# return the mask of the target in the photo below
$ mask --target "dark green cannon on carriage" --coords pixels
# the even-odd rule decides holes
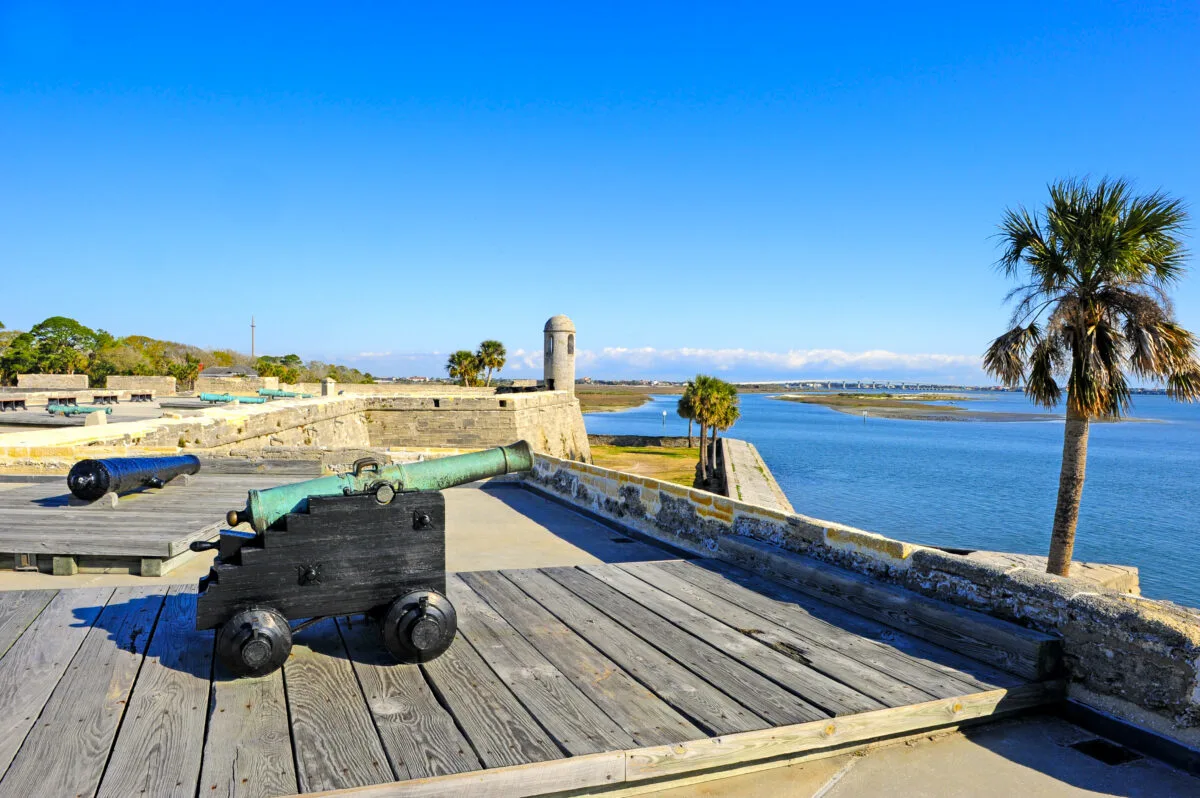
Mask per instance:
[[[532,469],[533,455],[529,444],[522,442],[480,452],[402,465],[383,465],[373,460],[359,460],[349,472],[263,490],[250,490],[246,507],[228,513],[229,526],[251,528],[223,530],[218,541],[192,543],[193,551],[217,549],[218,558],[199,586],[196,629],[217,628],[217,656],[233,674],[260,676],[281,667],[291,649],[293,632],[323,617],[366,613],[380,625],[384,647],[400,662],[427,662],[445,651],[456,636],[457,613],[445,594],[445,543],[446,513],[443,489],[481,479]],[[289,621],[304,621],[294,628]]]

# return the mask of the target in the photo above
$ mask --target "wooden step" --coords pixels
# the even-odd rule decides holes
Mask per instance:
[[[761,573],[833,605],[849,610],[1028,679],[1041,680],[1055,677],[1062,672],[1062,643],[1058,638],[941,601],[760,542],[742,538],[725,538],[720,542],[723,549],[737,554],[742,561],[762,563]]]

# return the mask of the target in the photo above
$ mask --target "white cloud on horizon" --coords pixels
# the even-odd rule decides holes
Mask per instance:
[[[785,352],[776,352],[738,348],[720,349],[681,348],[674,349],[607,347],[598,351],[582,350],[577,360],[577,371],[594,366],[624,364],[644,369],[664,366],[706,368],[727,371],[737,369],[755,368],[773,372],[796,372],[808,369],[824,371],[835,369],[858,371],[906,371],[923,372],[968,369],[979,369],[981,360],[979,356],[930,353],[908,354],[879,349],[857,352],[829,349],[789,350]]]
[[[701,348],[660,349],[653,347],[606,347],[598,350],[579,350],[577,357],[577,375],[602,379],[639,378],[682,379],[698,372],[715,372],[733,380],[829,378],[888,378],[918,377],[932,381],[954,381],[973,382],[987,379],[982,373],[980,356],[938,353],[898,353],[883,349],[854,352],[836,349],[800,349],[773,351],[738,348],[707,349]],[[377,368],[393,368],[399,373],[418,369],[434,375],[444,372],[444,352],[422,353],[361,353],[358,357],[384,359]],[[540,376],[543,363],[543,351],[518,348],[510,352],[503,373],[519,376]]]

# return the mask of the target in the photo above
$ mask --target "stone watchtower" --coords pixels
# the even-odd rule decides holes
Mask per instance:
[[[544,329],[544,382],[547,390],[561,390],[573,395],[575,380],[575,326],[566,315],[555,315],[546,322]]]

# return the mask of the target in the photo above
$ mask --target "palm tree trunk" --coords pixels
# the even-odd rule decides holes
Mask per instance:
[[[700,429],[700,440],[701,442],[699,455],[700,475],[700,479],[702,483],[707,482],[706,455],[704,443],[706,439],[706,424],[702,419],[699,423]]]
[[[1068,577],[1072,558],[1082,492],[1084,486],[1089,428],[1089,419],[1070,409],[1068,400],[1068,406],[1059,487],[1050,547],[1047,572]]]
[[[689,418],[688,437],[688,448],[693,448],[693,427],[694,419]]]
[[[717,468],[717,452],[716,450],[718,429],[715,423],[711,428],[711,449],[709,450],[710,466],[711,473],[715,476]]]

